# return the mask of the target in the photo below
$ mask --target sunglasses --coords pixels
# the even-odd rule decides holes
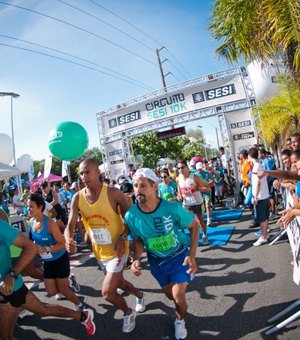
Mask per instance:
[[[178,170],[180,170],[184,168],[184,166],[180,167],[177,167]]]
[[[161,176],[161,178],[164,178],[162,179],[169,177],[167,176]]]

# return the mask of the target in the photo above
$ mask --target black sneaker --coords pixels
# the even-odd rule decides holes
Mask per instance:
[[[69,286],[74,289],[74,290],[77,294],[80,290],[80,286],[77,281],[75,276],[72,272],[69,277]]]
[[[249,226],[249,228],[256,228],[260,226],[260,223],[253,221],[255,222],[252,222]]]

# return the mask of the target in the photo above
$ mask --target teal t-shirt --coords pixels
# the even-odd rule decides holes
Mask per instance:
[[[179,204],[164,200],[161,199],[157,207],[154,211],[147,213],[140,210],[138,204],[132,205],[125,215],[125,222],[134,237],[142,240],[148,252],[158,257],[163,258],[172,255],[183,246],[188,246],[190,243],[190,237],[184,234],[180,229],[188,227],[192,222],[194,218],[194,215],[185,209]]]
[[[10,270],[11,270],[12,266],[10,251],[10,247],[16,239],[19,233],[19,231],[11,226],[3,220],[0,220],[0,281],[2,281]],[[14,280],[14,284],[13,291],[17,290],[22,286],[23,282],[21,275]]]
[[[165,183],[160,183],[158,187],[159,194],[159,198],[160,197],[165,200],[168,200],[177,196],[177,186],[175,182],[171,181],[170,182],[168,185],[163,184]]]
[[[199,177],[205,182],[207,183],[213,178],[210,172],[209,172],[205,170],[200,171],[202,172],[197,171],[195,174]]]

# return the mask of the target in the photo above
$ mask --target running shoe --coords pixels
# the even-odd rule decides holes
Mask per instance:
[[[187,331],[185,327],[185,323],[184,319],[180,320],[176,319],[174,323],[175,331],[175,339],[179,340],[180,339],[185,339],[187,336]]]
[[[55,296],[55,299],[58,300],[63,300],[65,298],[61,293],[57,293]]]
[[[126,333],[130,333],[135,327],[135,318],[136,316],[135,311],[132,311],[131,314],[127,315],[124,315],[123,319],[123,323],[122,332]]]
[[[120,288],[117,288],[117,294],[121,295],[126,292]]]
[[[77,281],[75,276],[72,272],[69,277],[69,286],[74,289],[74,290],[77,294],[80,290],[80,286]]]
[[[253,243],[253,246],[259,246],[264,244],[268,242],[268,238],[264,238],[263,236],[260,236],[257,241]]]
[[[81,312],[85,315],[85,320],[81,322],[85,327],[88,335],[92,336],[95,333],[96,329],[95,323],[93,322],[94,316],[94,311],[91,309],[85,309]]]
[[[136,299],[135,312],[138,313],[142,313],[144,312],[146,308],[145,307],[144,296],[144,292],[143,294],[142,292],[143,296],[141,299],[137,298]]]
[[[205,236],[203,236],[203,245],[208,245],[209,243],[208,238],[205,234]]]

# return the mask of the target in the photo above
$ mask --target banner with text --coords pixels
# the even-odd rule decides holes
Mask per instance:
[[[137,104],[127,107],[121,108],[110,114],[102,117],[104,132],[104,136],[112,135],[117,132],[164,119],[173,117],[177,115],[202,109],[209,107],[216,106],[245,99],[246,95],[242,80],[240,75],[236,75],[225,79],[214,80],[210,82],[187,87],[173,91],[150,100],[146,100]]]

